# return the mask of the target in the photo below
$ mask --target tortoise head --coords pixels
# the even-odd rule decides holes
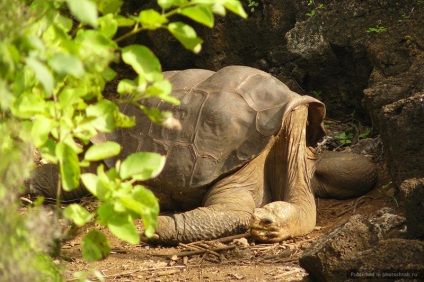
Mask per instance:
[[[273,202],[255,210],[250,222],[250,233],[255,239],[261,242],[278,242],[293,237],[298,232],[295,232],[296,225],[295,223],[297,218],[295,208],[292,204],[281,201]]]

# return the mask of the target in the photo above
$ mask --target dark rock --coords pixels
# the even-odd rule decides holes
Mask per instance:
[[[370,223],[374,226],[374,230],[376,233],[379,239],[384,239],[400,237],[405,237],[407,228],[406,227],[406,218],[402,216],[397,215],[393,213],[394,211],[390,208],[386,207],[379,210],[376,214],[372,215],[370,219]]]
[[[353,258],[357,256],[358,252],[365,251],[378,243],[378,237],[374,230],[372,224],[360,214],[350,217],[349,221],[336,228],[328,234],[316,240],[302,255],[299,262],[301,267],[305,268],[307,272],[311,274],[318,281],[342,281],[346,279],[347,270],[351,269],[355,269],[360,265]]]
[[[401,184],[400,189],[400,193],[402,197],[406,215],[407,221],[407,230],[410,237],[424,239],[424,178],[416,179],[415,178],[406,180]]]
[[[344,281],[350,278],[378,278],[379,273],[388,272],[392,273],[401,270],[416,271],[421,275],[424,268],[424,264],[422,259],[416,261],[416,258],[423,258],[424,242],[412,240],[400,239],[388,239],[391,238],[401,236],[405,233],[404,225],[405,221],[404,217],[393,214],[391,208],[384,208],[380,210],[368,220],[360,215],[354,215],[347,222],[336,228],[329,233],[319,238],[302,254],[299,263],[314,278],[318,281]],[[406,252],[399,256],[397,255],[404,246]],[[419,242],[415,254],[413,246]],[[366,277],[361,277],[358,275],[369,275]],[[393,242],[393,249],[391,249],[391,242]],[[397,261],[402,259],[402,264]],[[380,256],[383,260],[378,260]],[[392,261],[388,262],[393,257]]]
[[[387,239],[379,242],[378,245],[364,252],[357,254],[356,263],[359,267],[357,268],[349,269],[347,273],[348,277],[359,278],[358,275],[369,273],[369,277],[361,277],[363,278],[392,279],[406,279],[408,280],[413,279],[420,280],[424,279],[424,242],[419,240],[395,239]]]
[[[404,99],[401,99],[393,103],[383,107],[379,117],[380,122],[381,134],[384,144],[385,151],[388,159],[387,164],[394,183],[399,187],[404,180],[411,178],[424,178],[424,110],[424,91]],[[423,68],[423,75],[421,79],[424,81],[424,65]]]

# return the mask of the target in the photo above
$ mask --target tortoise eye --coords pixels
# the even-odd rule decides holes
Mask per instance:
[[[261,222],[263,225],[270,225],[274,222],[270,219],[262,219]]]

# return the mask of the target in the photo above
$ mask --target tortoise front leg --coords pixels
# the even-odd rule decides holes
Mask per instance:
[[[212,204],[209,200],[205,207],[200,207],[190,211],[169,216],[159,216],[158,221],[158,225],[156,229],[156,233],[148,242],[168,244],[176,244],[180,242],[191,242],[201,240],[209,240],[245,232],[249,227],[249,221],[253,213],[255,205],[252,197],[249,192],[243,189],[235,190],[226,189],[218,192],[213,191],[209,194],[214,198]]]
[[[250,230],[253,237],[260,241],[269,242],[277,242],[288,238],[307,234],[315,228],[316,220],[316,209],[314,196],[311,190],[311,180],[315,164],[314,162],[308,161],[306,135],[308,108],[305,104],[291,111],[283,120],[282,127],[268,156],[266,163],[267,182],[272,192],[274,202],[268,204],[263,207],[256,210],[253,216]]]
[[[190,211],[170,216],[160,216],[158,220],[158,226],[156,230],[156,235],[148,241],[169,244],[174,244],[180,242],[190,242],[200,240],[208,240],[231,235],[239,234],[248,230],[251,218],[253,214],[255,207],[261,205],[269,196],[264,189],[264,178],[263,169],[266,155],[262,154],[253,160],[236,172],[217,182],[209,191],[205,197],[203,206]]]

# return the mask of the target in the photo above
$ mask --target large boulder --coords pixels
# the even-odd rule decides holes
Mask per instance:
[[[301,266],[307,270],[317,281],[342,281],[346,279],[346,274],[348,270],[357,268],[358,264],[353,258],[357,256],[358,253],[366,250],[377,244],[378,240],[378,235],[374,232],[372,224],[366,219],[360,215],[352,216],[349,221],[330,232],[326,235],[317,239],[302,255],[299,262]]]
[[[310,275],[318,281],[343,281],[359,278],[363,280],[368,279],[424,279],[424,241],[405,239],[404,224],[405,219],[391,213],[388,209],[383,209],[369,220],[360,215],[353,216],[345,223],[315,241],[302,255],[300,259],[300,265],[307,270]]]

